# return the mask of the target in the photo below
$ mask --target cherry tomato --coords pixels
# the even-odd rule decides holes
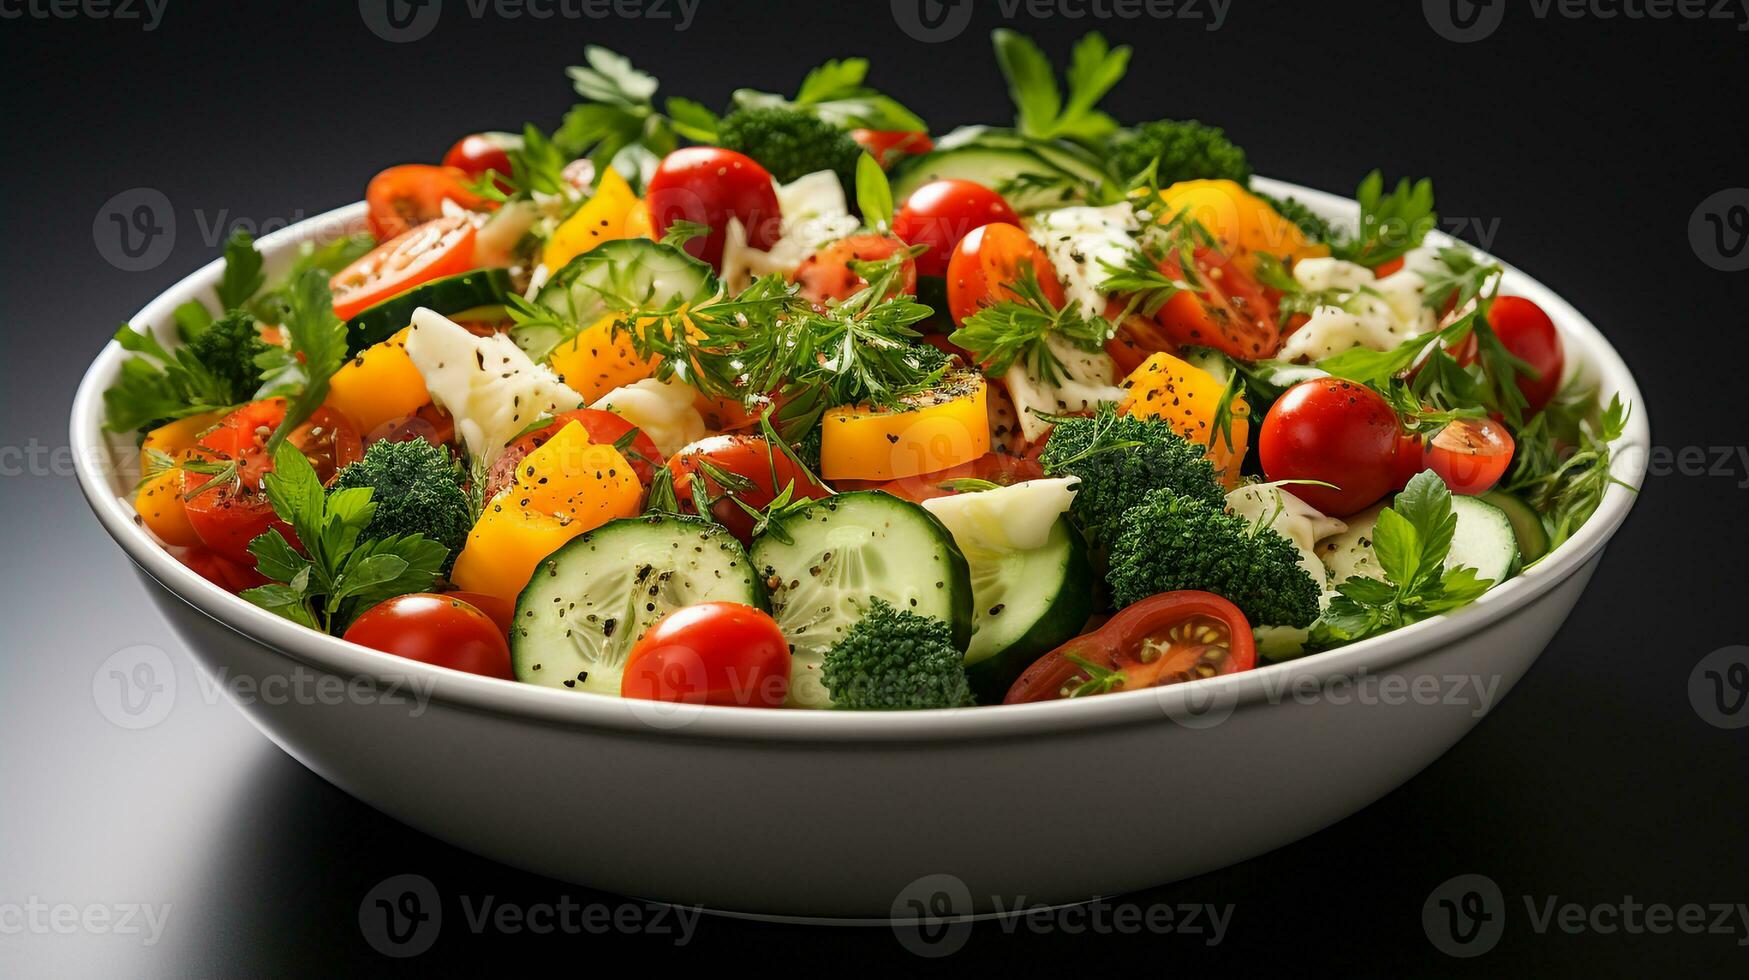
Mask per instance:
[[[482,593],[455,590],[443,593],[444,597],[460,601],[475,608],[492,620],[508,638],[515,616],[514,603],[503,598]]]
[[[1252,629],[1239,609],[1221,596],[1199,591],[1180,591],[1157,594],[1123,609],[1097,630],[1071,640],[1028,667],[1009,689],[1004,704],[1028,703],[1150,688],[1253,669],[1256,660]]]
[[[444,167],[460,170],[475,182],[491,171],[502,177],[511,177],[512,169],[509,151],[522,149],[522,138],[514,134],[498,132],[468,134],[452,146],[445,155],[442,162]],[[512,186],[503,181],[495,180],[495,184],[502,191],[509,193]]]
[[[453,215],[425,223],[380,245],[336,274],[330,284],[336,317],[346,320],[368,308],[431,280],[466,272],[474,267],[475,226],[467,215]]]
[[[411,164],[391,167],[377,174],[367,186],[368,222],[370,232],[381,243],[402,235],[417,226],[443,216],[443,201],[448,200],[467,210],[479,209],[485,202],[468,189],[469,175],[457,167]]]
[[[1316,378],[1292,386],[1274,403],[1264,420],[1259,434],[1259,453],[1268,480],[1314,480],[1335,486],[1291,485],[1284,488],[1327,515],[1341,517],[1356,513],[1378,500],[1393,488],[1397,475],[1397,453],[1401,431],[1398,418],[1383,397],[1360,383],[1334,378]]]
[[[872,234],[860,234],[841,239],[823,246],[799,266],[790,279],[800,285],[800,295],[816,303],[824,304],[828,300],[843,301],[870,284],[851,268],[851,262],[872,262],[886,259],[907,244],[896,237]],[[916,294],[917,266],[914,260],[906,260],[898,281],[898,292],[912,295]]]
[[[1517,384],[1527,400],[1531,414],[1539,411],[1552,399],[1560,387],[1564,366],[1564,348],[1558,332],[1551,318],[1533,301],[1518,296],[1501,296],[1494,300],[1488,312],[1488,323],[1505,348],[1516,357],[1530,365],[1537,376],[1518,375]]]
[[[177,550],[174,555],[181,563],[214,584],[234,594],[269,583],[252,565],[244,565],[222,557],[205,547],[195,546]]]
[[[1104,344],[1106,353],[1113,359],[1119,379],[1126,377],[1154,354],[1162,352],[1177,355],[1179,348],[1157,320],[1134,314],[1127,317],[1122,316],[1126,303],[1115,297],[1108,302],[1105,316],[1117,325],[1114,336]]]
[[[883,169],[887,169],[904,156],[927,153],[934,149],[934,143],[926,132],[897,130],[898,131],[859,129],[852,130],[851,137],[870,154]]]
[[[634,429],[634,425],[618,414],[599,409],[578,409],[557,414],[550,425],[519,437],[509,445],[494,463],[489,473],[486,494],[488,500],[514,482],[516,468],[524,458],[542,446],[573,420],[583,425],[592,443],[614,445]],[[640,430],[623,452],[642,483],[648,486],[664,460],[652,439]]]
[[[367,610],[345,631],[344,640],[412,660],[485,676],[513,680],[506,633],[483,611],[453,595],[415,593],[391,598]]]
[[[727,149],[700,146],[683,148],[666,155],[647,184],[647,200],[654,237],[659,239],[677,219],[709,226],[710,235],[687,241],[684,250],[720,270],[728,219],[738,219],[746,233],[749,246],[768,251],[780,237],[782,217],[771,176],[761,165],[743,154]]]
[[[700,440],[678,451],[666,464],[673,475],[674,494],[683,511],[696,514],[693,486],[695,479],[703,480],[700,487],[708,499],[712,517],[745,543],[750,542],[755,519],[737,501],[758,512],[771,503],[784,488],[794,482],[793,500],[828,497],[831,491],[799,470],[781,450],[774,454],[764,438],[748,435],[717,435]]]
[[[1399,436],[1393,470],[1392,490],[1402,490],[1413,477],[1427,468],[1424,458],[1424,448],[1422,436],[1412,433],[1404,433]]]
[[[952,481],[969,479],[985,481],[1003,486],[1044,478],[1043,468],[1035,459],[993,452],[966,463],[932,473],[886,481],[856,480],[834,480],[839,491],[878,490],[917,503],[934,498],[954,495],[962,491],[951,488]]]
[[[215,474],[184,471],[187,516],[203,545],[224,559],[254,568],[255,560],[248,550],[248,543],[271,528],[277,528],[290,541],[296,541],[291,528],[276,516],[263,490],[263,478],[273,467],[265,449],[268,438],[286,416],[284,399],[267,399],[239,407],[199,440],[194,453],[204,463],[235,463],[235,472],[219,480]],[[338,412],[323,405],[288,436],[289,443],[303,452],[325,484],[342,468],[363,457],[362,441],[356,429]]]
[[[791,667],[788,643],[772,617],[754,607],[732,602],[709,602],[677,609],[659,620],[637,641],[627,659],[620,690],[622,697],[709,705],[780,708],[787,695]]]
[[[1381,264],[1373,270],[1375,279],[1382,279],[1401,271],[1405,265],[1405,260],[1399,257]]]
[[[1439,431],[1425,448],[1425,466],[1436,472],[1454,493],[1470,495],[1480,494],[1492,488],[1504,474],[1513,457],[1516,442],[1502,424],[1485,419],[1456,419]]]
[[[1276,323],[1277,305],[1251,275],[1229,257],[1214,249],[1198,248],[1192,258],[1204,292],[1183,291],[1172,296],[1160,309],[1155,317],[1171,339],[1179,345],[1213,347],[1237,359],[1247,361],[1266,359],[1277,353],[1283,337]],[[1177,260],[1170,260],[1161,270],[1175,277],[1183,274]]]
[[[928,250],[917,259],[919,272],[924,275],[945,276],[956,247],[973,229],[994,223],[1019,226],[1019,218],[999,193],[975,182],[956,179],[941,179],[925,184],[912,193],[894,218],[893,233],[910,245],[928,245]]]
[[[996,223],[980,226],[967,233],[955,247],[947,268],[947,286],[949,309],[956,326],[984,307],[1016,299],[1016,294],[1008,285],[1019,281],[1021,263],[1030,263],[1043,295],[1059,309],[1065,303],[1064,294],[1055,269],[1042,249],[1017,225]]]

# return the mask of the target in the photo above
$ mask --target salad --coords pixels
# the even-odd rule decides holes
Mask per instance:
[[[657,80],[600,47],[569,73],[581,101],[555,129],[467,135],[437,163],[390,166],[367,183],[368,233],[306,247],[274,282],[248,236],[232,237],[213,297],[178,308],[171,348],[125,325],[115,337],[132,354],[105,399],[109,429],[141,438],[138,520],[189,567],[253,604],[308,628],[416,660],[561,691],[751,707],[923,709],[1075,698],[1197,680],[1335,648],[1460,608],[1560,547],[1600,505],[1629,408],[1574,381],[1553,321],[1532,300],[1500,293],[1501,268],[1465,246],[1428,241],[1437,220],[1430,182],[1363,180],[1358,225],[1335,227],[1299,201],[1255,189],[1247,156],[1221,129],[1180,119],[1121,125],[1097,106],[1124,74],[1131,50],[1083,37],[1062,76],[1025,36],[997,30],[994,50],[1016,107],[1012,123],[931,135],[924,119],[868,85],[865,59],[832,60],[808,72],[793,96],[740,89],[723,115],[681,96],[656,100]]]

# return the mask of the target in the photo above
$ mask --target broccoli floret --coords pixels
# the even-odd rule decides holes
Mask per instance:
[[[1080,477],[1080,485],[1070,514],[1092,546],[1106,545],[1118,533],[1120,517],[1149,491],[1161,487],[1220,508],[1226,501],[1213,466],[1202,448],[1187,441],[1170,424],[1157,420],[1118,415],[1107,406],[1091,418],[1067,418],[1057,422],[1039,459],[1049,475]]]
[[[1329,243],[1334,241],[1334,232],[1330,224],[1310,210],[1305,204],[1291,197],[1285,198],[1257,194],[1279,214],[1298,227],[1307,239],[1315,243]]]
[[[418,533],[450,549],[442,570],[447,574],[471,529],[471,516],[461,463],[452,457],[448,449],[418,438],[399,442],[380,441],[372,444],[363,459],[341,470],[329,491],[369,486],[378,509],[364,533],[368,539]]]
[[[243,403],[252,400],[261,382],[261,372],[255,361],[256,356],[269,349],[258,333],[254,318],[244,311],[234,310],[209,325],[189,342],[189,351],[228,387],[231,403]]]
[[[1227,139],[1224,130],[1195,121],[1159,120],[1121,131],[1110,137],[1107,148],[1112,165],[1119,176],[1129,180],[1142,173],[1157,160],[1156,177],[1161,188],[1180,181],[1200,179],[1226,179],[1248,186],[1252,173],[1245,151]]]
[[[948,623],[896,608],[882,599],[872,598],[867,612],[825,653],[821,678],[836,707],[854,710],[928,709],[963,706],[972,703],[961,652],[953,644]]]
[[[800,110],[776,107],[737,110],[722,120],[718,133],[719,145],[745,154],[763,165],[779,183],[787,183],[807,174],[824,170],[834,171],[847,192],[854,188],[855,167],[862,150],[847,131]]]
[[[1200,590],[1220,595],[1237,605],[1252,625],[1309,626],[1319,615],[1320,586],[1300,564],[1300,555],[1294,545],[1271,527],[1255,525],[1216,506],[1162,489],[1147,492],[1140,503],[1124,513],[1120,531],[1110,546],[1107,580],[1119,609],[1159,593],[1182,590]]]

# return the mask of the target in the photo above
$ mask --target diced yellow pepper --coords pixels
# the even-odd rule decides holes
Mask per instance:
[[[646,202],[640,198],[626,218],[624,226],[624,238],[638,238],[655,239],[654,231],[649,209]]]
[[[583,396],[585,403],[593,403],[615,389],[653,376],[661,358],[643,359],[638,355],[629,332],[625,330],[614,331],[614,316],[608,316],[581,331],[574,341],[559,346],[549,358],[548,364],[568,386]]]
[[[484,593],[514,603],[543,560],[572,538],[617,518],[637,515],[642,487],[632,467],[612,445],[591,444],[586,428],[574,421],[518,463],[514,483],[489,502],[458,557],[450,579],[462,590]]]
[[[908,398],[905,410],[876,409],[864,406],[847,406],[826,411],[822,423],[821,476],[827,479],[892,480],[931,473],[974,460],[991,451],[985,380],[974,372],[958,372],[948,375],[936,389]]]
[[[200,540],[187,516],[183,494],[183,474],[180,468],[173,467],[165,470],[147,480],[140,488],[135,500],[136,510],[149,530],[169,546],[189,546],[198,544]]]
[[[363,351],[346,363],[332,376],[327,403],[351,421],[361,434],[368,434],[383,423],[412,414],[431,401],[424,379],[405,350],[409,329],[403,329],[392,337]]]
[[[1233,396],[1226,435],[1217,429],[1219,406],[1228,388],[1211,373],[1164,352],[1152,354],[1120,384],[1128,392],[1120,411],[1138,417],[1158,419],[1170,423],[1190,442],[1203,446],[1227,487],[1237,486],[1248,443],[1248,406],[1240,395]]]
[[[628,215],[638,209],[639,200],[624,179],[609,166],[602,174],[594,196],[588,200],[573,214],[556,228],[546,243],[542,258],[543,263],[549,271],[556,271],[577,256],[607,241],[629,237],[625,231]]]
[[[1275,211],[1268,203],[1234,182],[1227,180],[1192,180],[1174,184],[1159,192],[1165,206],[1162,221],[1186,212],[1215,238],[1227,252],[1248,268],[1254,265],[1253,253],[1268,254],[1284,260],[1328,256],[1329,246],[1312,243],[1298,227]]]
[[[144,438],[141,448],[141,471],[142,477],[146,474],[152,453],[156,452],[175,459],[180,459],[196,445],[197,440],[202,433],[218,424],[225,416],[225,411],[215,411],[192,416],[171,422],[150,431]]]

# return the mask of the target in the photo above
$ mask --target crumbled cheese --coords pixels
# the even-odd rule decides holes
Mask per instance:
[[[478,336],[428,308],[415,310],[404,349],[423,378],[435,404],[449,412],[471,455],[490,463],[510,441],[541,416],[578,408],[584,400],[546,367],[535,363],[505,334]]]

